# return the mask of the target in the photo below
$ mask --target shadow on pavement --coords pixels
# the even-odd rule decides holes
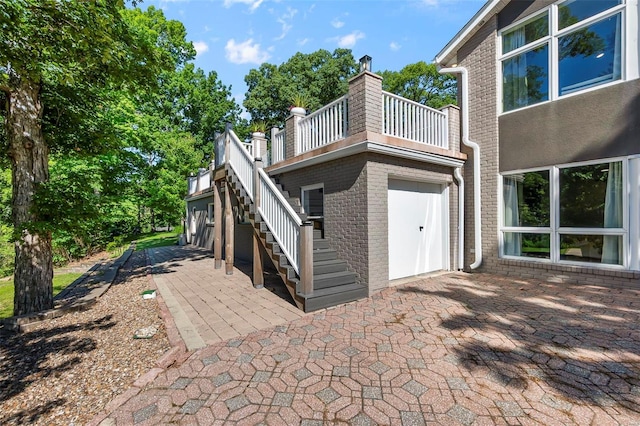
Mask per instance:
[[[459,363],[469,371],[479,373],[488,369],[493,378],[507,387],[525,389],[540,380],[567,397],[604,406],[621,405],[635,412],[640,411],[640,290],[633,288],[617,288],[594,285],[571,285],[529,280],[522,281],[505,278],[502,284],[495,283],[495,276],[474,273],[469,279],[457,275],[442,279],[447,285],[430,291],[428,286],[406,286],[398,291],[424,294],[455,302],[467,309],[454,309],[454,314],[441,316],[441,326],[451,331],[458,341],[454,349]]]

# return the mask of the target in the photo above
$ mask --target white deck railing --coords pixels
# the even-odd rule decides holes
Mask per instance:
[[[188,195],[191,195],[197,192],[202,191],[211,187],[211,175],[209,170],[204,168],[200,168],[196,176],[191,176],[187,177],[188,191]]]
[[[252,158],[254,157],[253,150],[253,144],[250,142],[240,142],[241,144],[247,151],[251,157]]]
[[[382,113],[383,125],[382,133],[388,135],[406,139],[417,142],[445,149],[448,149],[448,117],[446,113],[434,109],[396,95],[387,92],[383,92],[383,109]]]
[[[188,195],[190,195],[196,192],[197,192],[197,187],[198,177],[196,176],[189,176],[188,178],[187,176],[188,190]]]
[[[261,218],[266,224],[285,255],[294,269],[299,275],[300,245],[300,228],[302,223],[299,217],[293,210],[289,204],[279,191],[263,169],[258,169],[259,177],[260,205],[258,209]]]
[[[201,191],[205,189],[210,188],[211,184],[211,175],[209,170],[207,169],[203,168],[199,170],[198,176],[197,191]]]
[[[285,157],[286,148],[285,129],[283,129],[276,133],[272,133],[271,148],[270,152],[271,152],[270,164],[274,164],[278,162],[283,161]]]
[[[241,142],[233,130],[229,130],[228,133],[230,138],[229,149],[229,164],[235,173],[240,182],[250,198],[253,202],[254,194],[253,173],[254,163],[253,158],[246,148],[245,144]]]
[[[344,96],[325,106],[311,114],[301,119],[298,124],[296,143],[296,155],[303,153],[338,140],[343,139],[347,136],[347,117],[348,97]]]

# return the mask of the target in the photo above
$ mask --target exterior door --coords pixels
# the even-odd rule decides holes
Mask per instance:
[[[443,186],[438,184],[390,179],[388,191],[388,219],[389,279],[394,279],[411,276],[438,270],[446,269],[446,251],[448,234],[445,219],[445,207]]]

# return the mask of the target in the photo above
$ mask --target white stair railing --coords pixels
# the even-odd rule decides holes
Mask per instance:
[[[302,222],[297,214],[292,208],[263,169],[258,169],[259,176],[260,206],[257,208],[261,218],[265,223],[293,268],[299,275],[300,253],[300,229]]]
[[[229,144],[229,165],[233,170],[248,196],[253,202],[254,196],[253,170],[254,166],[253,158],[244,145],[233,131],[229,129],[228,134],[230,139]]]
[[[406,139],[417,142],[445,149],[448,149],[448,117],[446,113],[434,109],[399,96],[383,91],[383,109],[382,113],[383,123],[382,133],[388,135]]]
[[[230,128],[228,134],[228,163],[253,203],[257,199],[258,212],[262,220],[266,225],[291,265],[300,278],[301,288],[304,294],[309,294],[313,291],[312,284],[312,256],[310,255],[312,248],[302,258],[301,249],[301,240],[304,236],[307,245],[312,244],[312,234],[310,226],[304,226],[300,218],[263,169],[258,167],[244,146]],[[301,258],[305,263],[305,267],[301,269]],[[254,189],[254,180],[258,187]],[[303,235],[302,229],[308,230]],[[257,173],[257,179],[253,174]]]
[[[347,117],[348,97],[345,95],[311,114],[301,119],[298,123],[298,134],[296,140],[296,154],[300,154],[345,138],[347,134]]]

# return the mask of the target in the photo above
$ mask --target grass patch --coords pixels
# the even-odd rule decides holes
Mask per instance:
[[[177,244],[180,231],[172,231],[170,232],[164,232],[144,234],[140,235],[137,239],[136,250],[142,250],[152,248],[175,245]]]
[[[13,280],[0,281],[0,318],[6,318],[13,315],[14,284]],[[83,274],[79,273],[66,273],[64,274],[54,275],[53,282],[53,292],[54,296],[58,294]]]

